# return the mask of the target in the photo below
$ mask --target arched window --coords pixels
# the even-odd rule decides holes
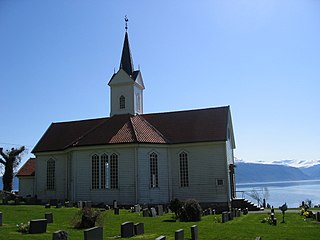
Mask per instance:
[[[91,157],[92,167],[92,189],[98,189],[100,188],[99,179],[100,172],[99,165],[99,156],[96,154],[95,154]]]
[[[118,187],[118,155],[114,154],[113,153],[110,157],[110,188],[113,189],[117,189]]]
[[[188,171],[188,157],[187,153],[183,152],[179,154],[180,166],[180,186],[183,187],[187,187],[189,186]]]
[[[119,99],[120,109],[125,109],[125,98],[122,94]]]
[[[154,153],[151,153],[149,157],[150,163],[150,187],[153,188],[157,188],[158,186],[158,158],[157,154],[153,152]]]
[[[47,180],[46,184],[47,190],[54,190],[55,188],[55,160],[51,159],[50,158],[47,162]]]

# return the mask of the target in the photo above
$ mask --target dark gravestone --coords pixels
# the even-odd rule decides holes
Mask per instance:
[[[149,209],[147,208],[145,208],[141,211],[143,211],[143,217],[149,217],[150,215]]]
[[[62,205],[59,201],[56,205],[56,208],[61,208],[62,206]]]
[[[55,240],[68,240],[68,232],[61,230],[57,230],[59,231],[54,232],[52,236],[52,239]]]
[[[243,209],[243,214],[246,215],[248,214],[248,208],[244,208],[246,209]]]
[[[215,215],[216,214],[216,210],[214,209],[212,209],[212,215]]]
[[[192,227],[191,225],[191,239],[194,240],[198,240],[199,239],[198,236],[198,226],[197,225],[193,225]]]
[[[91,228],[84,230],[84,240],[103,240],[103,228],[101,227],[94,227],[92,228]]]
[[[164,236],[160,236],[155,239],[156,240],[166,240],[166,237]]]
[[[316,215],[316,219],[319,223],[320,221],[320,212],[317,212]]]
[[[3,214],[4,213],[0,212],[0,226],[2,226],[3,222]]]
[[[222,223],[228,222],[229,220],[228,212],[222,212]]]
[[[144,234],[144,223],[136,223],[138,224],[134,224],[134,231],[135,235],[139,235]]]
[[[45,208],[50,208],[51,206],[48,202],[46,205],[45,203]]]
[[[228,219],[229,221],[233,220],[233,213],[232,212],[228,212]]]
[[[175,240],[184,240],[184,230],[182,229],[178,229],[180,230],[175,231]]]
[[[157,205],[156,209],[157,211],[158,216],[162,216],[163,214],[163,206],[161,205]]]
[[[132,222],[126,222],[121,224],[121,238],[126,238],[133,237],[134,235],[134,223]]]
[[[30,221],[29,232],[30,234],[45,233],[47,228],[47,219],[35,219],[37,220],[32,220]]]
[[[156,212],[155,208],[151,208],[150,210],[151,214],[151,217],[156,217]]]
[[[119,215],[119,208],[114,208],[114,215]]]
[[[45,213],[45,219],[47,219],[47,223],[53,223],[53,214],[51,213]]]

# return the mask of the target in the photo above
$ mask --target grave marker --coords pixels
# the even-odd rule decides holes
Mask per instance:
[[[180,230],[175,231],[175,240],[184,240],[184,230],[182,229],[178,229]]]
[[[144,234],[144,223],[136,223],[138,224],[134,224],[134,231],[135,235],[139,235]]]
[[[47,228],[47,219],[35,219],[37,220],[32,220],[30,221],[29,232],[30,234],[45,233]]]
[[[84,230],[84,240],[103,240],[103,228],[101,227],[94,227],[92,228],[91,228]]]
[[[150,210],[151,212],[151,217],[156,217],[156,212],[155,208],[152,207]]]
[[[4,213],[0,212],[0,226],[2,226],[3,222],[3,214]]]
[[[53,214],[51,213],[45,213],[45,219],[47,219],[47,223],[53,223]]]
[[[132,222],[126,222],[121,224],[121,238],[126,238],[133,237],[134,235],[134,223]]]
[[[192,240],[198,240],[199,239],[198,236],[198,226],[197,225],[193,225],[192,227],[191,225],[191,234]]]
[[[166,240],[166,236],[160,236],[155,239],[156,240]]]
[[[68,240],[68,232],[61,230],[57,230],[59,231],[54,232],[52,236],[53,236],[52,239],[55,240]]]

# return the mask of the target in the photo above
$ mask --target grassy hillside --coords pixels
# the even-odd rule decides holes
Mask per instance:
[[[220,223],[221,215],[212,215],[203,217],[202,221],[186,223],[178,222],[173,222],[172,215],[168,214],[160,217],[152,218],[144,218],[138,213],[132,213],[127,210],[121,210],[119,215],[114,215],[112,210],[104,212],[104,222],[103,227],[104,235],[104,239],[114,239],[120,235],[120,224],[127,221],[132,221],[135,223],[144,222],[145,226],[145,234],[131,239],[154,239],[161,235],[165,235],[170,240],[174,240],[174,232],[181,228],[185,230],[185,239],[191,239],[190,227],[195,224],[199,226],[199,239],[209,239],[216,240],[220,239],[229,240],[233,239],[242,240],[252,240],[259,236],[264,240],[283,239],[281,240],[298,239],[318,240],[320,236],[320,225],[312,221],[305,221],[303,217],[296,213],[286,213],[286,223],[275,226],[259,222],[264,218],[268,216],[266,213],[258,213],[246,215],[226,223]],[[22,239],[36,239],[47,240],[52,239],[52,233],[57,230],[65,230],[69,232],[69,239],[73,240],[78,239],[83,239],[83,230],[76,230],[71,227],[70,221],[78,209],[74,208],[67,208],[55,209],[57,208],[46,209],[42,206],[10,206],[0,205],[0,211],[3,212],[3,226],[0,226],[0,239],[13,240]],[[16,231],[16,224],[23,222],[24,223],[32,219],[43,218],[45,212],[52,212],[54,216],[54,223],[48,225],[47,233],[33,235],[20,233]],[[281,214],[277,212],[276,217],[281,220]]]

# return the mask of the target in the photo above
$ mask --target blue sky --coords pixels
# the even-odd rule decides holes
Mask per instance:
[[[135,69],[140,66],[146,87],[144,94],[144,113],[150,113],[231,105],[237,147],[235,157],[251,162],[289,159],[320,160],[320,108],[320,0],[250,0],[154,1],[107,1],[103,0],[85,1],[0,0],[0,108],[0,146],[7,148],[26,145],[29,153],[52,122],[95,118],[109,116],[109,89],[107,84],[114,70],[118,70],[124,35],[124,15],[129,17],[129,38]],[[26,154],[23,160],[30,156]]]

